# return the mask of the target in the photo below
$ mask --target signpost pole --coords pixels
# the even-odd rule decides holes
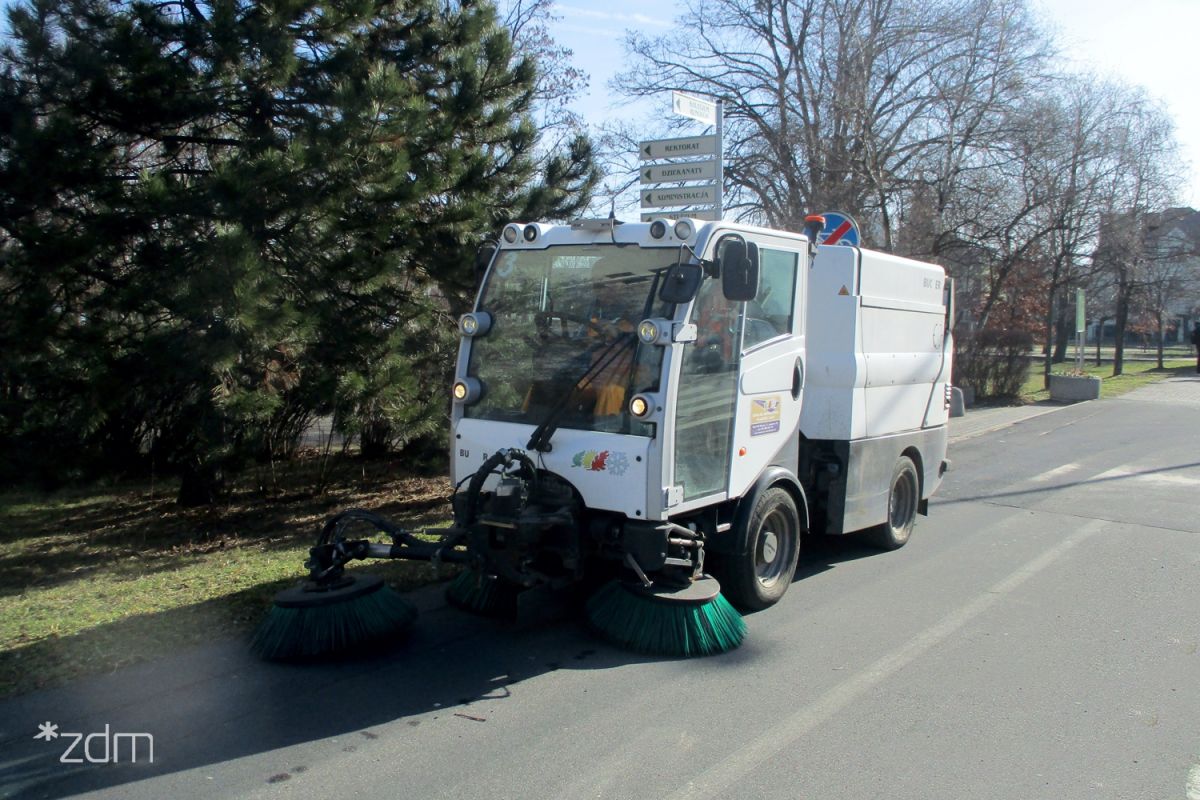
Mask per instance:
[[[716,102],[716,119],[715,124],[716,146],[716,191],[715,218],[719,220],[723,219],[723,99],[717,97]]]

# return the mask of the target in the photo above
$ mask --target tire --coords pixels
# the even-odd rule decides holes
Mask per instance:
[[[887,521],[868,530],[868,538],[871,543],[885,550],[895,550],[905,545],[909,539],[914,528],[920,500],[920,479],[914,462],[908,456],[901,456],[898,460],[891,479],[888,498]]]
[[[736,554],[722,556],[718,563],[718,575],[727,598],[736,606],[747,611],[763,610],[777,603],[786,592],[794,576],[799,556],[802,521],[793,497],[784,489],[772,486],[761,495],[745,528],[737,531]]]

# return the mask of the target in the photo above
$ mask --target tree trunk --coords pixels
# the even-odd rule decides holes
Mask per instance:
[[[1101,351],[1104,327],[1108,317],[1101,317],[1098,322],[1096,337],[1096,348],[1095,363],[1097,367],[1101,366]]]
[[[193,464],[189,463],[182,468],[180,485],[176,501],[178,505],[186,508],[212,505],[224,491],[224,477],[220,469],[210,464]]]
[[[1157,330],[1157,369],[1164,370],[1164,332],[1163,313],[1159,310],[1156,314]]]
[[[1053,363],[1061,363],[1066,360],[1068,348],[1070,342],[1071,326],[1072,319],[1068,319],[1068,308],[1066,303],[1060,303],[1056,321],[1053,359]]]
[[[1049,390],[1053,351],[1052,344],[1054,336],[1054,324],[1055,288],[1051,285],[1044,322],[1043,373],[1043,388]]]
[[[1125,330],[1128,317],[1129,305],[1129,298],[1122,289],[1118,294],[1114,322],[1114,346],[1113,377],[1121,375],[1123,370],[1123,358]]]

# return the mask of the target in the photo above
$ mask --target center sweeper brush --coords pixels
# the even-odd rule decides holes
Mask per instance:
[[[746,633],[746,625],[741,616],[720,593],[720,587],[716,580],[707,576],[682,586],[663,587],[619,580],[611,581],[590,598],[586,608],[588,622],[600,635],[618,645],[645,654],[671,656],[702,656],[718,654],[739,647]]]

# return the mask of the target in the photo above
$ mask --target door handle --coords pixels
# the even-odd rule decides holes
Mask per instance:
[[[800,394],[802,388],[804,375],[804,370],[802,358],[798,357],[795,363],[791,393],[794,400],[799,400]]]

